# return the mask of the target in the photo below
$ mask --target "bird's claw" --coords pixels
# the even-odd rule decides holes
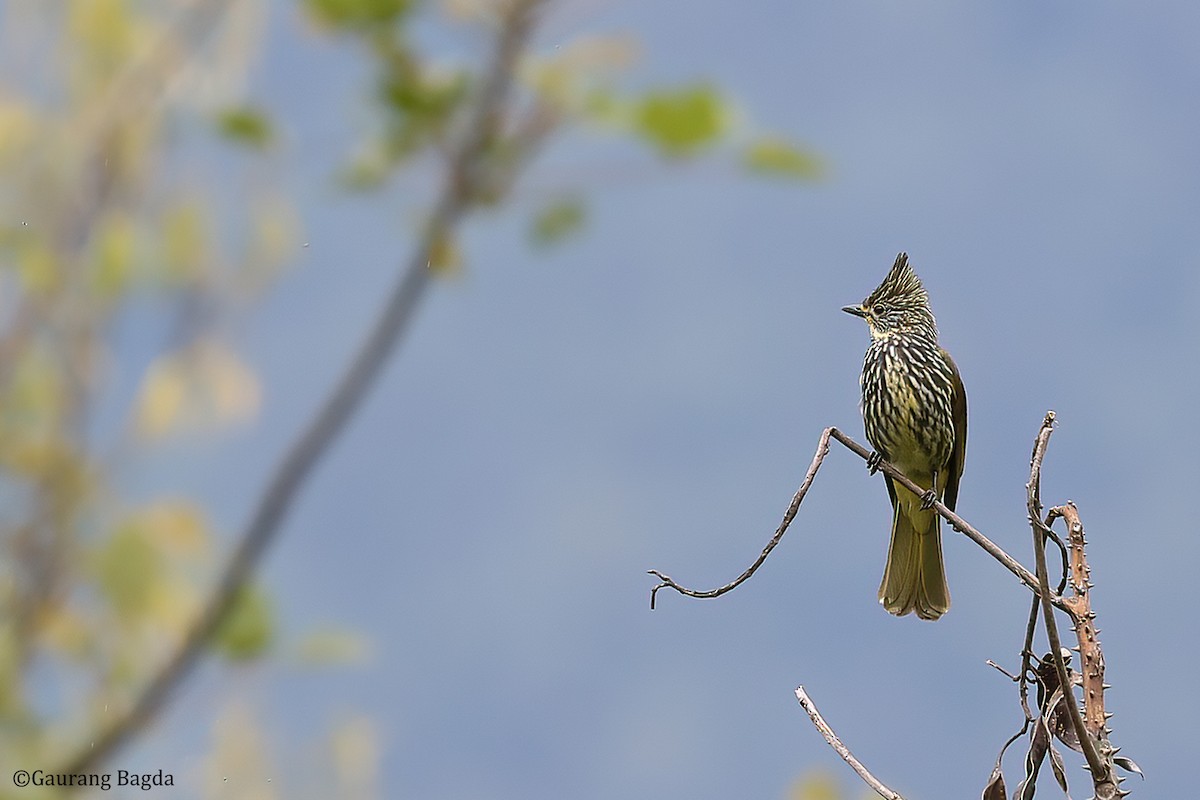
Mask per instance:
[[[938,499],[937,493],[931,489],[924,492],[921,496],[921,510],[928,510],[932,508],[934,504]]]
[[[869,475],[874,475],[878,470],[883,457],[881,453],[873,450],[866,460],[866,465],[868,469]]]

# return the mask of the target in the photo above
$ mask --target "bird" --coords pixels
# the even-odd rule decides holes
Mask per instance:
[[[926,290],[909,263],[907,253],[901,252],[880,285],[858,305],[846,306],[842,311],[866,320],[872,341],[865,353],[861,375],[861,409],[867,439],[875,449],[867,463],[872,475],[884,459],[927,492],[919,497],[884,474],[894,515],[887,561],[878,594],[879,601],[887,611],[900,617],[914,612],[923,620],[936,620],[949,610],[950,600],[941,547],[940,518],[932,506],[938,497],[952,512],[956,506],[966,453],[968,413],[965,389],[956,363],[938,343],[938,331]]]

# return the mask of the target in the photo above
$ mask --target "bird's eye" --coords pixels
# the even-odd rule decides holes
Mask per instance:
[[[888,314],[890,310],[889,305],[882,303],[880,303],[875,305],[873,309],[877,316],[884,316]]]

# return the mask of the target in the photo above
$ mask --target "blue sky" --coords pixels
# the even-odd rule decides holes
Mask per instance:
[[[929,290],[945,344],[958,361],[970,396],[971,432],[958,510],[1021,561],[1032,565],[1023,499],[1031,443],[1046,409],[1059,412],[1042,492],[1048,504],[1074,499],[1088,528],[1116,742],[1146,770],[1148,796],[1184,796],[1198,701],[1178,680],[1200,653],[1187,595],[1199,551],[1186,501],[1198,477],[1195,413],[1200,289],[1200,49],[1200,10],[1193,4],[675,2],[566,4],[544,21],[540,47],[586,32],[632,32],[644,46],[630,85],[712,80],[728,91],[756,126],[803,141],[827,160],[829,178],[811,186],[752,179],[714,159],[665,167],[631,144],[576,130],[556,142],[518,188],[513,208],[473,219],[465,229],[466,275],[434,286],[414,328],[356,420],[307,486],[264,570],[288,633],[332,622],[368,633],[375,651],[365,665],[317,673],[274,662],[238,671],[208,663],[157,727],[153,739],[119,758],[188,768],[229,695],[250,701],[271,726],[281,764],[297,764],[338,715],[368,710],[379,723],[385,796],[423,798],[784,797],[794,779],[815,767],[835,772],[856,797],[860,788],[808,723],[791,692],[802,682],[843,738],[884,781],[914,797],[975,796],[1020,716],[1015,691],[985,660],[1016,667],[1029,596],[976,546],[951,535],[944,545],[954,608],[936,625],[889,617],[875,602],[890,521],[885,489],[854,456],[835,448],[785,541],[750,583],[714,602],[661,595],[658,611],[648,611],[651,566],[695,586],[719,585],[740,572],[770,536],[810,461],[821,428],[834,423],[861,439],[857,379],[867,331],[838,309],[864,297],[904,249]],[[209,446],[156,479],[211,501],[219,525],[236,531],[278,456],[359,340],[411,244],[412,220],[430,188],[418,177],[376,197],[345,198],[332,187],[331,172],[368,120],[364,61],[351,49],[313,35],[288,3],[276,3],[249,96],[274,111],[285,135],[281,170],[304,215],[308,248],[238,341],[266,381],[266,411],[256,427]],[[549,253],[529,250],[524,226],[545,189],[611,170],[621,177],[588,187],[589,221],[582,235]],[[1072,770],[1074,794],[1087,794],[1082,771]]]

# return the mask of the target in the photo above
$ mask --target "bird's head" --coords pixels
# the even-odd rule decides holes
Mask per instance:
[[[901,252],[880,285],[860,304],[842,308],[844,312],[863,318],[867,322],[873,339],[881,339],[892,333],[914,334],[926,336],[936,342],[937,336],[936,322],[929,304],[928,296],[919,278],[909,265],[906,253]]]

